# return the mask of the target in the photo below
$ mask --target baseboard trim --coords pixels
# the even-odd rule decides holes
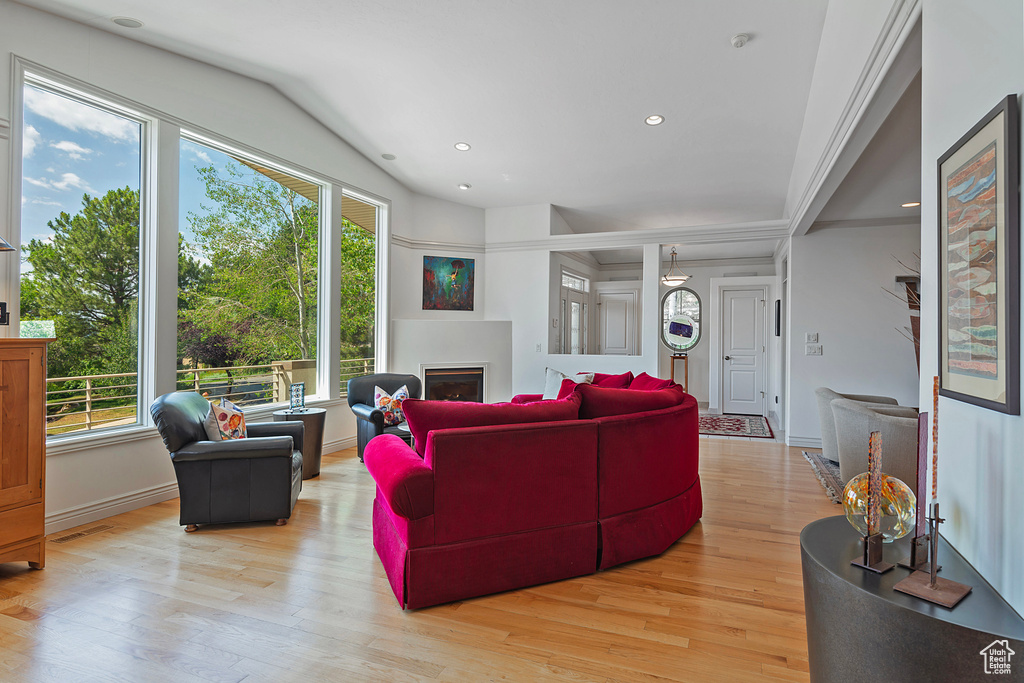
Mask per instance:
[[[325,441],[322,446],[322,453],[332,453],[354,447],[357,445],[357,440],[356,436],[352,436],[330,441]]]
[[[74,527],[178,497],[178,488],[175,482],[139,490],[51,513],[46,516],[44,533],[48,535]]]
[[[786,442],[788,446],[796,447],[820,449],[822,448],[822,441],[820,437],[810,437],[788,436],[787,435]]]

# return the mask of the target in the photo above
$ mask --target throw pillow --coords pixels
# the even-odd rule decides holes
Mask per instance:
[[[378,386],[374,386],[374,407],[382,411],[384,416],[384,424],[386,427],[398,425],[405,421],[405,417],[402,406],[404,401],[409,398],[409,392],[406,385],[403,385],[392,394],[389,394]]]
[[[629,389],[633,390],[648,391],[655,391],[670,388],[678,385],[670,379],[661,379],[651,376],[646,373],[642,373],[635,377],[629,385]]]
[[[486,404],[473,402],[435,401],[410,398],[405,401],[404,408],[410,430],[415,440],[415,448],[420,457],[424,456],[429,432],[434,430],[467,427],[573,420],[579,419],[580,398],[574,395],[566,399],[519,404],[507,403]]]
[[[622,389],[591,386],[579,386],[575,394],[581,397],[580,419],[589,419],[657,410],[678,405],[684,401],[686,395],[680,389],[670,388],[655,390],[636,391],[631,389]]]
[[[214,409],[214,405],[211,401],[211,407],[205,420],[204,421],[203,425],[207,435],[207,439],[211,441],[218,441],[222,440],[218,424],[217,412]]]
[[[601,373],[594,373],[593,385],[610,388],[629,388],[634,377],[631,371],[626,372],[618,375]]]
[[[222,399],[220,406],[212,405],[212,411],[216,414],[218,427],[222,440],[247,438],[244,415],[242,410],[236,405],[226,399]]]
[[[592,382],[594,378],[594,373],[580,373],[571,377],[551,368],[545,368],[545,386],[542,399],[546,400],[559,398],[559,394],[563,380],[570,379],[577,383],[584,383],[588,384]]]

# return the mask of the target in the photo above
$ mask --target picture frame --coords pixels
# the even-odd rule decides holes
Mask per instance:
[[[305,409],[305,383],[303,382],[289,384],[289,412],[303,412]]]
[[[1020,329],[1019,116],[1016,95],[1007,96],[938,159],[938,295],[940,395],[1007,414],[1020,415]]]

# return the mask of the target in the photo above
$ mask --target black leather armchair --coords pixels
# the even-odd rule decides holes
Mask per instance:
[[[195,531],[199,524],[276,520],[278,526],[286,524],[301,489],[303,424],[298,421],[247,424],[247,439],[209,441],[203,425],[211,406],[199,393],[169,393],[156,399],[150,409],[156,426],[172,459],[180,494],[180,522],[187,532]]]
[[[399,436],[408,441],[411,437],[410,433],[399,428],[399,426],[385,427],[383,413],[374,407],[374,387],[378,386],[391,395],[403,385],[407,386],[411,398],[420,398],[421,380],[415,375],[388,373],[380,373],[353,378],[348,381],[347,396],[348,404],[356,417],[358,458],[362,461],[366,444],[374,437],[385,433]]]

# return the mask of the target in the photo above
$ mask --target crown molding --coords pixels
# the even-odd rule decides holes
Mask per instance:
[[[405,237],[400,235],[392,234],[391,239],[391,245],[414,250],[453,251],[463,253],[474,253],[478,254],[486,251],[485,245],[481,244],[454,243],[438,241],[422,240],[417,240]]]
[[[828,141],[791,215],[788,233],[801,235],[808,228],[807,217],[812,205],[826,183],[830,174],[871,106],[874,98],[921,15],[921,0],[896,0],[893,4],[852,92],[844,107]]]
[[[487,252],[544,250],[565,251],[586,251],[596,249],[623,248],[652,243],[693,245],[716,244],[762,240],[781,239],[788,237],[789,222],[785,220],[766,221],[640,230],[616,231],[612,232],[554,235],[540,239],[506,242],[487,243],[486,248]]]
[[[920,225],[921,221],[920,215],[915,215],[911,216],[900,216],[866,219],[852,219],[828,221],[817,221],[812,223],[808,232],[828,229],[847,228],[880,227],[891,227],[911,225]]]

